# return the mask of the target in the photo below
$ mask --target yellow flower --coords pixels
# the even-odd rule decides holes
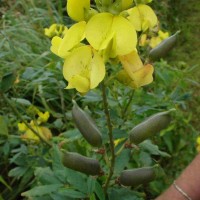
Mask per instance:
[[[152,9],[148,6],[144,4],[140,4],[128,10],[127,11],[127,12],[129,16],[127,17],[128,19],[134,26],[137,31],[145,31],[150,28],[152,28],[157,25],[158,19],[157,21],[157,17]]]
[[[47,122],[50,116],[49,112],[47,110],[45,113],[39,112],[37,113],[39,117],[38,116],[37,123],[39,124]]]
[[[71,27],[71,28],[66,31],[64,38],[59,37],[57,36],[53,37],[52,42],[51,51],[55,54],[62,58],[66,58],[66,57],[69,53],[70,49],[71,51],[75,46],[79,45],[81,41],[85,38],[85,30],[86,22],[82,21],[82,22],[77,23],[72,26]]]
[[[44,33],[47,37],[51,38],[55,36],[64,36],[65,32],[69,29],[67,27],[61,24],[53,24],[48,28],[46,28],[44,29]]]
[[[168,32],[164,32],[160,30],[159,29],[158,36],[156,37],[152,37],[150,40],[149,44],[151,48],[153,48],[160,44],[163,40],[169,37],[169,33]]]
[[[111,43],[110,52],[110,56],[113,58],[117,56],[118,55],[124,55],[129,53],[135,49],[137,41],[137,37],[136,32],[134,28],[130,22],[128,20],[121,16],[115,16],[109,13],[99,13],[92,17],[89,21],[86,26],[86,33],[85,31],[87,41],[88,41],[93,48],[100,51],[106,49]]]
[[[22,132],[27,130],[27,126],[23,123],[18,123],[18,127],[19,131],[23,131]]]
[[[103,60],[96,51],[89,46],[85,45],[75,49],[68,55],[66,59],[64,64],[63,71],[64,78],[68,81],[68,86],[65,88],[68,89],[75,88],[78,92],[83,93],[85,93],[94,88],[98,86],[98,85],[103,79],[105,75],[105,66]]]
[[[152,49],[153,48],[157,46],[159,44],[161,43],[159,42],[163,41],[159,38],[161,37],[152,37],[150,40],[149,45]]]
[[[158,36],[159,36],[161,40],[163,40],[169,37],[169,32],[164,32],[160,30],[159,29]]]
[[[145,85],[150,84],[153,80],[153,75],[152,77],[153,71],[153,66],[149,64],[145,65],[144,66],[138,55],[136,51],[132,51],[130,54],[122,56],[119,57],[120,60],[124,69],[124,71],[122,71],[124,77],[127,77],[127,81],[128,81],[126,84],[135,89]]]
[[[115,140],[114,141],[114,145],[115,147],[127,138],[120,138]]]
[[[48,128],[40,126],[32,125],[30,126],[42,137],[46,140],[50,140],[52,138],[52,134],[50,130]],[[40,139],[32,130],[28,129],[22,136],[21,134],[21,138],[25,140],[39,142],[40,140]]]

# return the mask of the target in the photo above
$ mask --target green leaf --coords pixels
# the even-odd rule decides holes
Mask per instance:
[[[18,103],[22,105],[29,106],[31,105],[31,102],[28,100],[20,98],[11,98],[12,101],[14,101],[14,103]]]
[[[140,144],[139,145],[140,148],[148,152],[153,155],[159,155],[163,157],[172,157],[167,153],[159,150],[158,146],[154,144],[149,140],[146,140]]]
[[[90,176],[87,180],[87,182],[88,194],[92,194],[93,193],[95,189],[96,179]]]
[[[80,191],[86,194],[87,194],[88,190],[87,185],[87,176],[85,175],[70,169],[68,169],[68,173],[69,172],[67,177],[67,181],[75,188]]]
[[[130,153],[131,153],[130,149],[125,149],[116,157],[115,166],[115,170],[114,168],[115,173],[119,173],[128,165],[130,158]]]
[[[95,192],[97,196],[99,199],[100,200],[105,200],[104,192],[101,185],[96,181],[95,186]]]
[[[7,91],[11,88],[14,83],[14,82],[16,79],[16,73],[12,72],[6,74],[2,77],[1,84],[1,89],[0,89],[2,92],[6,92]]]
[[[37,186],[28,191],[24,192],[21,194],[22,196],[30,198],[36,196],[41,196],[49,194],[53,192],[56,192],[59,188],[63,186],[62,184],[49,184],[51,185],[47,185]]]
[[[90,200],[96,200],[95,194],[94,193],[92,194],[91,195],[89,199]]]
[[[8,130],[6,121],[4,117],[2,116],[0,116],[0,136],[8,136]]]
[[[86,198],[87,196],[87,195],[81,192],[73,190],[74,189],[65,188],[63,188],[59,190],[58,193],[59,194],[67,197],[76,198]]]
[[[39,167],[37,169],[36,167],[35,174],[35,175],[37,179],[40,183],[45,185],[50,184],[61,184],[60,180],[56,177],[52,170],[48,167],[43,167],[45,168]]]
[[[110,188],[108,191],[108,196],[109,200],[123,200],[121,199],[128,200],[142,200],[144,199],[140,197],[141,195],[142,194],[133,191],[127,188]]]
[[[56,192],[52,194],[50,194],[50,196],[52,199],[53,200],[66,200],[66,196],[61,195]],[[74,198],[67,197],[67,200],[74,200]]]
[[[12,177],[16,177],[19,178],[23,176],[29,168],[30,167],[23,167],[19,166],[21,167],[15,167],[14,169],[10,170],[8,175]]]
[[[152,159],[149,153],[142,151],[141,151],[139,155],[139,159],[140,161],[142,166],[151,166],[152,164]]]

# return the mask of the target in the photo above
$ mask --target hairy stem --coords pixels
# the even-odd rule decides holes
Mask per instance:
[[[104,192],[106,195],[107,191],[109,184],[110,181],[114,172],[115,159],[114,144],[113,134],[112,129],[112,125],[109,111],[107,98],[106,93],[106,88],[104,82],[102,84],[102,91],[103,103],[104,111],[106,118],[108,130],[109,140],[110,149],[111,155],[110,168],[109,173],[104,186]]]
[[[52,146],[50,142],[49,142],[39,134],[36,130],[31,127],[29,123],[26,122],[18,111],[13,105],[7,97],[3,94],[2,95],[2,96],[5,102],[9,105],[12,110],[21,121],[33,132],[36,136],[40,138],[40,140],[49,146]]]

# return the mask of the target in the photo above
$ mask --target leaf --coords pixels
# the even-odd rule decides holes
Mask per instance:
[[[97,90],[92,90],[88,92],[84,97],[83,102],[88,102],[86,103],[93,102],[98,102],[102,101],[102,97],[101,96],[98,92]]]
[[[6,92],[7,91],[11,88],[14,83],[14,82],[16,79],[16,74],[15,72],[11,72],[6,74],[2,77],[1,84],[1,89],[0,89],[2,92]]]
[[[0,136],[8,136],[8,131],[7,124],[5,118],[6,117],[0,116]]]
[[[35,174],[35,175],[37,179],[40,183],[45,185],[46,184],[57,184],[61,183],[60,181],[55,175],[52,170],[48,167],[43,167],[45,168],[39,167],[37,169],[36,167]]]
[[[86,198],[87,196],[87,195],[81,192],[73,190],[74,189],[65,188],[63,188],[59,190],[58,193],[59,194],[67,197],[78,198]]]
[[[108,192],[108,196],[109,200],[123,200],[121,199],[130,200],[143,200],[143,198],[140,198],[141,194],[134,191],[129,190],[131,189],[125,188],[110,188]]]
[[[87,180],[87,182],[88,194],[92,194],[93,193],[95,189],[96,179],[92,177],[89,177]]]
[[[59,188],[63,186],[62,184],[49,184],[51,185],[47,185],[37,186],[28,191],[24,192],[21,194],[22,196],[30,198],[36,196],[41,196],[52,193],[52,192],[56,192]]]
[[[80,191],[86,194],[88,190],[87,185],[86,178],[87,176],[85,175],[70,169],[68,169],[68,173],[69,172],[67,177],[67,181],[75,188]]]
[[[50,194],[50,197],[54,200],[66,200],[66,196],[61,195],[56,192],[52,194]],[[74,200],[74,198],[67,197],[67,200]]]
[[[154,144],[149,140],[146,140],[140,144],[139,145],[140,148],[148,152],[153,155],[159,155],[163,157],[172,157],[167,153],[159,150],[158,146]]]
[[[28,100],[20,98],[10,98],[15,102],[13,103],[18,103],[22,105],[29,106],[31,105],[31,102]]]
[[[52,161],[53,161],[52,163],[53,171],[59,170],[63,170],[64,168],[61,161],[61,153],[57,145],[53,145],[53,147],[51,151]]]
[[[95,192],[97,196],[99,199],[100,200],[105,200],[104,192],[101,185],[96,181],[95,186]]]
[[[115,170],[114,168],[115,173],[120,173],[124,168],[125,167],[127,166],[130,159],[130,151],[131,153],[130,149],[126,149],[122,151],[119,155],[119,156],[116,157],[115,166]]]
[[[19,178],[23,176],[29,168],[27,167],[15,167],[14,169],[10,170],[8,176],[15,177]]]
[[[142,151],[141,151],[139,155],[139,159],[140,161],[142,166],[151,166],[152,164],[152,159],[149,153]]]

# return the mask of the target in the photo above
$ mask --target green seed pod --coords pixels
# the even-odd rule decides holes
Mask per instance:
[[[68,152],[64,151],[62,157],[62,162],[65,167],[84,173],[88,175],[99,175],[101,171],[100,165],[98,161],[94,159],[83,156],[77,153],[72,152]]]
[[[177,40],[177,37],[180,32],[181,31],[177,31],[176,33],[168,38],[167,38],[164,40],[158,45],[150,51],[149,55],[150,59],[154,61],[155,60],[157,60],[163,57],[174,47]]]
[[[169,124],[171,120],[170,112],[174,109],[165,112],[161,112],[151,116],[141,123],[136,126],[131,130],[129,134],[130,142],[135,144],[139,144],[140,143],[146,139],[154,135],[163,129],[165,129]]]
[[[156,175],[156,174],[153,167],[142,167],[144,168],[140,168],[127,170],[122,171],[119,178],[119,181],[122,185],[127,186],[133,186],[133,187],[137,186],[141,184],[145,184],[155,179]]]
[[[83,136],[87,141],[90,144],[95,147],[98,147],[102,145],[102,137],[101,133],[97,127],[95,123],[88,114],[83,111],[77,104],[74,100],[73,102],[72,115],[75,123],[77,127]]]

